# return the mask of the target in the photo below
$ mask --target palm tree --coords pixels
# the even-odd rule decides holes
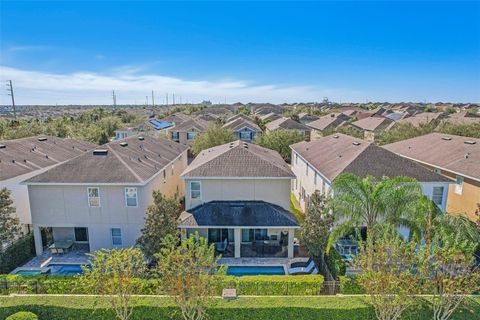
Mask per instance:
[[[412,216],[416,209],[418,201],[422,196],[422,189],[420,184],[414,179],[406,177],[401,177],[389,178],[385,177],[379,180],[372,176],[362,178],[349,173],[345,173],[337,177],[333,183],[333,192],[334,196],[333,207],[338,220],[343,222],[336,226],[329,237],[328,249],[336,240],[356,227],[366,226],[367,230],[367,237],[373,235],[373,228],[378,222],[383,221],[390,223],[396,226],[411,226],[411,223],[408,218]]]

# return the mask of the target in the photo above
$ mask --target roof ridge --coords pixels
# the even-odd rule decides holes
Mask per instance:
[[[113,155],[131,172],[138,181],[139,182],[144,182],[144,180],[128,165],[115,151],[109,144],[106,144],[107,148],[112,151]]]
[[[269,163],[282,170],[286,172],[291,173],[288,169],[287,171],[286,168],[282,166],[279,166],[276,162],[270,161],[269,161],[262,156],[257,153],[256,153],[249,149],[251,148],[244,148],[245,149],[252,154],[259,158],[263,161]],[[273,152],[273,153],[277,153],[276,151],[269,149],[257,145],[253,148],[264,149],[270,150],[266,152],[274,151]],[[248,143],[246,144],[253,145],[255,144]],[[238,146],[243,148],[244,147],[239,145]],[[283,159],[282,160],[283,162]]]

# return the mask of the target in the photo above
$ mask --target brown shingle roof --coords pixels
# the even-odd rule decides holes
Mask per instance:
[[[397,123],[408,124],[410,124],[414,126],[418,126],[421,124],[428,124],[432,122],[433,121],[440,119],[443,115],[444,114],[440,112],[434,113],[436,112],[423,112],[410,117],[404,118],[397,121]]]
[[[66,139],[48,136],[36,136],[19,139],[0,141],[0,180],[4,180],[28,173],[60,163],[78,156],[97,145],[87,142],[71,139]]]
[[[95,154],[93,150],[49,170],[26,181],[28,183],[143,183],[160,171],[188,148],[170,140],[151,137],[138,137],[134,136],[119,141],[111,142],[98,148],[107,150],[107,153],[102,155]]]
[[[278,129],[296,130],[305,131],[311,131],[311,129],[305,125],[304,125],[289,118],[282,117],[282,118],[277,119],[266,124],[267,129],[272,131]]]
[[[387,145],[383,146],[386,149],[404,156],[426,164],[469,177],[476,180],[480,181],[480,139],[474,138],[451,135],[447,135],[439,133],[433,133]]]
[[[384,176],[393,177],[401,175],[414,178],[421,182],[449,182],[450,180],[420,165],[414,161],[406,159],[366,141],[342,134],[335,134],[310,142],[302,142],[292,145],[291,148],[320,172],[329,180],[333,181],[336,177],[342,173],[347,172],[363,177],[370,175],[379,178]]]
[[[350,117],[344,114],[340,113],[333,113],[326,115],[319,118],[319,119],[309,123],[306,125],[316,130],[322,131],[331,128],[336,128],[338,127],[350,119]]]
[[[172,131],[181,132],[185,132],[195,130],[201,132],[203,132],[207,127],[212,125],[212,123],[198,118],[194,118],[196,119],[190,119],[185,121],[171,129]]]
[[[277,152],[257,145],[244,142],[237,140],[237,141],[219,146],[207,149],[201,152],[182,174],[182,177],[286,177],[290,178],[294,176],[289,167]]]
[[[365,118],[362,119],[351,123],[351,125],[362,130],[371,131],[381,130],[387,128],[391,127],[395,122],[393,120],[383,117],[379,117],[374,116]]]
[[[223,127],[228,129],[234,131],[240,130],[246,127],[256,132],[260,132],[262,131],[260,127],[252,120],[248,118],[248,119],[241,117],[234,119],[226,123]]]

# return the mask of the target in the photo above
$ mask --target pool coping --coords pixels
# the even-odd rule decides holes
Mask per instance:
[[[11,275],[22,275],[17,273],[20,271],[39,271],[41,275],[42,274],[48,274],[50,270],[50,268],[48,267],[18,267],[9,273]]]

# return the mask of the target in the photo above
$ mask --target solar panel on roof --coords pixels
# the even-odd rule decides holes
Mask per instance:
[[[170,122],[157,120],[158,119],[150,119],[149,121],[152,126],[157,130],[160,130],[168,128],[173,126],[174,124]]]

